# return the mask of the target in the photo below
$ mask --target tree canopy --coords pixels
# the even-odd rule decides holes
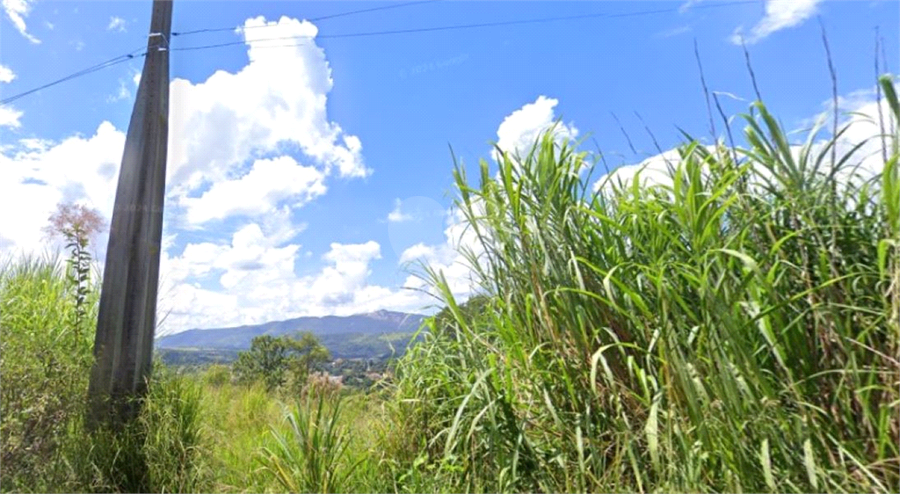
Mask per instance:
[[[263,382],[268,390],[272,390],[285,385],[289,378],[293,382],[305,383],[310,371],[316,364],[327,362],[331,358],[329,352],[313,334],[308,332],[301,332],[294,335],[285,335],[277,337],[270,335],[257,336],[252,340],[250,350],[239,354],[233,368],[237,380],[242,383]]]

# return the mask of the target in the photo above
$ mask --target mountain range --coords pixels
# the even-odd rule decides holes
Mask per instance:
[[[231,353],[241,350],[249,349],[253,338],[262,335],[280,336],[306,330],[317,336],[336,358],[366,358],[379,357],[402,352],[412,335],[420,326],[426,316],[383,310],[374,312],[348,316],[305,317],[227,328],[193,329],[156,338],[155,348],[165,351],[215,351]]]

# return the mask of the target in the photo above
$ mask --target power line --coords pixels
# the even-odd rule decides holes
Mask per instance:
[[[635,17],[675,12],[679,11],[681,7],[670,8],[620,13],[596,13],[526,19],[451,25],[351,33],[288,36],[254,39],[250,42],[311,39],[334,39],[420,33],[507,26],[516,25],[535,24],[574,20],[580,20],[598,18],[616,18]],[[172,51],[192,51],[248,44],[246,40],[204,45],[172,48]],[[759,0],[736,0],[697,5],[692,8],[699,9],[718,8],[755,3]],[[269,48],[298,46],[300,45],[276,45],[255,48]]]
[[[147,54],[133,55],[143,47],[126,54],[122,55],[77,72],[52,82],[15,95],[0,101],[0,105],[7,104],[26,96],[78,77],[109,67]],[[437,2],[442,0],[418,0],[344,12],[321,16],[309,19],[312,23],[325,20],[370,12],[406,7],[421,4]],[[193,34],[224,31],[233,31],[237,29],[247,29],[276,27],[272,25],[264,25],[262,26],[206,28],[180,32],[172,32],[171,36],[184,36]],[[197,47],[170,48],[171,51],[188,51],[238,45],[245,44],[245,40]],[[270,48],[281,47],[299,46],[300,44],[272,46]],[[299,37],[291,37],[295,39]]]
[[[384,6],[349,11],[306,19],[311,22],[319,22],[325,20],[353,15],[377,11],[406,7],[416,5],[436,2],[442,0],[419,0],[392,4]],[[235,26],[212,28],[206,28],[188,31],[173,32],[171,36],[184,36],[202,33],[230,31],[276,27],[276,25],[270,24],[257,26]]]
[[[376,11],[385,10],[422,4],[437,2],[442,0],[420,0],[418,1],[413,1],[394,4],[380,7],[376,7],[351,11],[316,17],[308,20],[314,22],[352,15]]]
[[[287,40],[336,39],[433,32],[517,25],[534,24],[597,18],[615,18],[636,17],[681,11],[681,7],[670,8],[620,13],[596,13],[526,19],[451,25],[351,33],[326,34],[314,36],[307,35],[274,37],[251,40],[253,42]],[[52,82],[5,99],[0,101],[0,105],[9,103],[31,94],[81,76],[86,75],[123,62],[146,55],[146,53],[134,55],[144,47],[74,73]],[[346,12],[310,19],[314,21],[361,13],[435,2],[441,0],[421,0]],[[247,44],[246,40],[205,45],[182,47],[169,47],[170,51],[194,51]],[[695,9],[709,9],[755,3],[759,0],[738,0],[702,4],[691,7]],[[234,28],[208,28],[178,33],[182,35],[235,29]],[[297,43],[257,47],[254,49],[292,47],[304,45],[306,43]],[[250,27],[274,27],[271,25]]]
[[[296,40],[317,38],[322,39],[331,39],[389,35],[418,33],[478,28],[553,22],[567,20],[575,20],[605,17],[610,17],[608,13],[593,13],[568,16],[547,17],[531,19],[452,25],[377,31],[350,33],[286,36],[227,42],[197,46],[179,47],[172,48],[172,51],[191,51],[218,48],[239,45],[244,45],[250,42]],[[300,45],[277,45],[269,47],[296,46]],[[649,13],[657,13],[663,11],[653,11]]]
[[[85,75],[137,58],[143,57],[147,53],[135,54],[135,53],[145,48],[141,47],[128,53],[124,54],[71,74],[59,79],[43,85],[7,98],[0,100],[0,105],[5,105],[26,96],[42,90]]]
[[[360,33],[328,34],[316,36],[317,38],[328,39],[415,33],[503,26],[544,23],[571,20],[576,20],[596,18],[612,18],[635,17],[680,11],[681,7],[612,14],[606,13],[577,14],[577,15],[538,18],[520,20],[500,21],[419,28],[364,32]],[[736,1],[720,2],[698,5],[692,8],[717,8],[758,2],[758,0],[738,0]]]

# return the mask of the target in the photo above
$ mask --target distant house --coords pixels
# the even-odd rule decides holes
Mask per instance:
[[[314,372],[309,375],[310,384],[327,384],[331,386],[335,386],[339,387],[343,386],[344,376],[342,375],[331,375],[327,373],[323,372]]]

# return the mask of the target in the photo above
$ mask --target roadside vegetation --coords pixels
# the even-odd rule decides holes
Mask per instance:
[[[663,180],[618,182],[613,173],[595,189],[597,163],[574,143],[557,143],[550,131],[524,156],[503,154],[497,168],[483,162],[474,180],[456,166],[457,202],[473,240],[466,251],[480,290],[467,304],[456,300],[441,273],[422,269],[447,308],[427,321],[389,376],[362,392],[338,387],[309,370],[326,358],[313,337],[258,342],[232,366],[216,365],[185,374],[157,364],[139,419],[126,430],[90,434],[82,428],[98,285],[55,259],[14,259],[0,267],[0,424],[2,456],[0,487],[3,491],[236,492],[649,492],[898,492],[900,485],[900,109],[893,77],[878,80],[886,103],[875,155],[842,144],[847,127],[828,132],[817,126],[797,145],[760,101],[743,116],[743,145],[722,140],[708,147],[687,135]]]

